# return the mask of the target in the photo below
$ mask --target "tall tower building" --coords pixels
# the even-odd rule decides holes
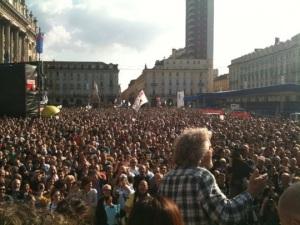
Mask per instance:
[[[186,0],[186,47],[185,45],[186,55],[188,58],[203,59],[213,60],[213,50],[214,28],[214,0]]]

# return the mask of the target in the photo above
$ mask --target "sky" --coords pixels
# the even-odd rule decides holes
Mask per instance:
[[[146,63],[149,69],[154,66],[155,61],[169,56],[173,48],[183,48],[185,44],[185,0],[58,0],[26,0],[27,5],[36,17],[41,28],[45,35],[43,60],[70,61],[97,61],[118,64],[120,69],[119,80],[122,91],[127,88],[130,80],[135,79],[141,74]],[[279,37],[281,41],[285,41],[300,33],[300,0],[215,0],[214,45],[214,68],[219,70],[219,74],[227,73],[231,60],[252,52],[256,48],[265,48],[275,43],[275,37]]]

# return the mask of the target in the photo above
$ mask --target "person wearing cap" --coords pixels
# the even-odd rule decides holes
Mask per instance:
[[[112,189],[111,185],[107,184],[104,184],[102,188],[102,194],[97,203],[96,209],[95,212],[94,221],[94,225],[107,225],[107,217],[105,207],[106,201],[104,200],[112,196]]]
[[[294,184],[287,188],[281,196],[279,200],[278,206],[278,210],[281,224],[284,225],[300,225],[300,182]]]

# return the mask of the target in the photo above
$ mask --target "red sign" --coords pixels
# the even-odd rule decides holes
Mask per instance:
[[[230,113],[229,112],[229,116],[233,118],[242,119],[251,119],[252,117],[250,113],[245,111],[234,111]]]
[[[224,110],[220,109],[208,108],[202,108],[204,109],[200,109],[200,111],[202,114],[209,115],[223,115],[225,114]]]
[[[31,91],[35,91],[36,89],[36,84],[35,80],[30,80],[28,79],[26,83],[26,90]]]

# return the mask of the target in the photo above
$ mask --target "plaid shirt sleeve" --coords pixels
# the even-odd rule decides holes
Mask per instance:
[[[228,199],[222,192],[219,188],[213,175],[209,171],[205,170],[199,181],[200,188],[199,196],[199,200],[202,204],[203,208],[207,213],[211,220],[218,224],[234,224],[238,223],[242,221],[246,218],[252,204],[253,200],[251,195],[247,192],[242,193],[238,195],[232,199]]]

